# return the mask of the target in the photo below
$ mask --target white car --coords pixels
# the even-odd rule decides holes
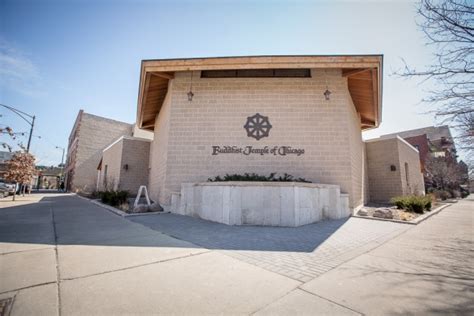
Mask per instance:
[[[9,194],[13,194],[14,193],[16,188],[16,184],[14,184],[6,182],[2,179],[0,179],[0,187],[4,190],[8,192]]]

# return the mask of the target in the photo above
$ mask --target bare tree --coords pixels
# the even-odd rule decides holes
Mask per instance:
[[[420,17],[418,24],[427,38],[427,45],[435,47],[433,63],[425,69],[421,70],[409,67],[406,63],[404,71],[397,74],[407,77],[419,77],[434,84],[435,88],[424,101],[434,104],[436,107],[434,111],[437,117],[441,118],[444,122],[449,121],[460,131],[460,135],[457,139],[461,149],[472,152],[474,145],[474,28],[474,6],[471,1],[461,0],[446,0],[442,1],[428,0],[420,0],[417,10]]]
[[[425,168],[428,179],[432,187],[443,190],[453,189],[457,189],[459,185],[462,180],[463,173],[461,169],[457,163],[451,161],[445,157],[435,157],[429,156],[425,163]]]
[[[13,141],[17,142],[17,146],[21,148],[22,150],[26,150],[24,146],[17,138],[18,135],[23,136],[26,134],[23,132],[18,133],[14,132],[12,128],[8,126],[4,128],[0,127],[0,135],[5,135],[12,139]],[[7,143],[8,142],[1,141],[0,144],[3,148],[8,150],[11,153],[13,149],[12,146]]]

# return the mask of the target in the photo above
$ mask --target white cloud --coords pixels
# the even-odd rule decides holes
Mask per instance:
[[[39,69],[24,53],[15,48],[15,47],[5,40],[0,38],[0,87],[3,89],[7,89],[30,96],[37,96],[43,93],[41,86],[42,80]]]

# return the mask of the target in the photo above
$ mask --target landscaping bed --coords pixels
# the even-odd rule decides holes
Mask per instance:
[[[433,210],[437,211],[441,207],[448,204],[438,202],[432,195],[420,196],[415,196],[402,196],[393,198],[390,204],[370,204],[361,208],[356,214],[356,216],[369,218],[403,222],[409,222],[414,223],[419,222],[419,220],[428,216]]]
[[[103,191],[94,193],[91,197],[93,202],[106,208],[110,210],[119,215],[123,216],[128,214],[155,213],[163,212],[163,208],[156,202],[151,201],[149,206],[145,198],[140,198],[137,206],[134,205],[135,201],[135,197],[129,197],[128,191],[116,191],[110,190],[108,191]]]
[[[428,211],[420,213],[409,212],[403,209],[399,209],[395,206],[385,205],[387,206],[373,205],[364,206],[364,207],[356,213],[360,216],[398,220],[399,221],[411,221],[424,214],[429,212]]]

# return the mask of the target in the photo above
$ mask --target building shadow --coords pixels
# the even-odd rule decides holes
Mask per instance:
[[[334,220],[325,220],[317,223],[296,227],[247,226],[232,226],[192,217],[167,213],[169,214],[151,215],[145,215],[137,217],[128,217],[129,220],[146,226],[154,230],[162,232],[170,236],[183,240],[190,241],[200,246],[210,249],[235,250],[264,251],[307,252],[312,252],[322,244],[345,224],[348,219]]]
[[[173,214],[143,215],[125,219],[78,197],[58,194],[53,196],[43,197],[39,202],[0,209],[0,243],[13,243],[59,245],[91,245],[135,247],[202,247],[210,249],[304,252],[312,252],[327,240],[330,236],[343,227],[348,219],[322,221],[317,223],[294,228],[288,227],[244,226],[230,226],[190,217]],[[163,234],[174,238],[163,238]]]

